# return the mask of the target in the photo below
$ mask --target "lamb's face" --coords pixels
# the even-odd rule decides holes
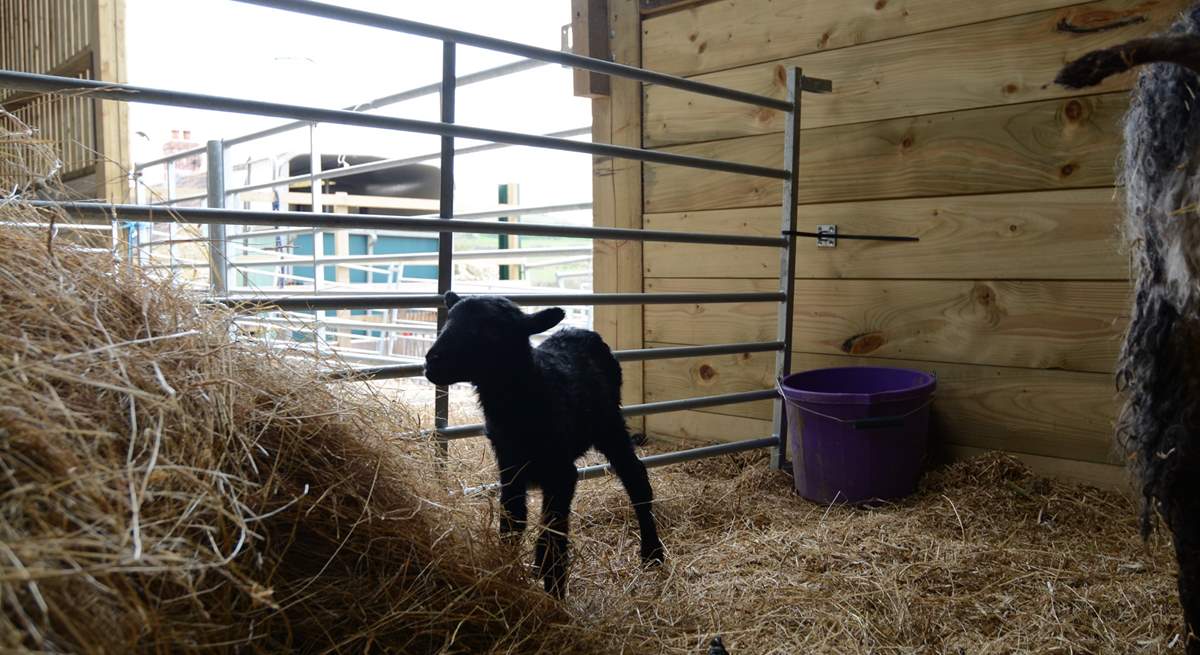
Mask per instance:
[[[549,329],[561,321],[565,315],[561,309],[551,308],[528,316],[517,305],[502,297],[480,296],[461,299],[451,291],[444,298],[449,310],[445,326],[426,356],[425,377],[434,384],[447,385],[462,382],[477,382],[489,376],[504,373],[504,368],[519,360],[517,356],[529,352],[529,336]]]

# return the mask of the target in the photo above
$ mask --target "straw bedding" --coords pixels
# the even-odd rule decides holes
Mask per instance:
[[[875,510],[815,506],[793,497],[786,474],[770,471],[760,453],[696,462],[651,472],[669,561],[660,569],[639,567],[636,524],[624,492],[612,478],[581,483],[573,519],[575,553],[570,596],[560,605],[540,592],[528,573],[532,535],[516,551],[495,540],[496,499],[449,494],[446,490],[495,478],[483,440],[455,442],[448,467],[433,463],[428,442],[403,437],[418,421],[400,402],[390,401],[372,385],[320,383],[315,360],[289,357],[231,337],[229,311],[199,308],[191,297],[98,255],[73,250],[46,232],[0,228],[0,649],[7,652],[698,653],[719,632],[733,653],[1164,652],[1181,646],[1170,551],[1160,535],[1144,546],[1138,538],[1133,503],[1124,495],[1036,479],[1013,460],[994,456],[931,473],[917,497]],[[0,219],[56,219],[0,199]]]
[[[1170,546],[1160,534],[1144,545],[1139,535],[1135,502],[1126,494],[1040,478],[1013,458],[997,454],[955,464],[927,474],[917,495],[900,503],[869,509],[818,506],[795,497],[787,474],[770,471],[764,454],[746,454],[651,470],[668,562],[662,570],[637,570],[636,523],[618,482],[611,478],[581,483],[572,524],[576,551],[568,609],[575,617],[604,616],[608,625],[628,626],[628,634],[612,633],[613,653],[701,653],[712,634],[723,633],[730,653],[1077,653],[1182,652],[1182,621],[1175,596]],[[488,478],[486,450],[478,443],[454,443],[451,454],[471,482]]]

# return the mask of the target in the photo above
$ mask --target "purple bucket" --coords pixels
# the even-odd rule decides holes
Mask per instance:
[[[925,460],[930,406],[936,386],[935,375],[916,370],[880,367],[843,367],[812,370],[787,376],[777,385],[785,400],[796,490],[803,498],[822,503],[843,502],[853,504],[902,498],[914,492]]]

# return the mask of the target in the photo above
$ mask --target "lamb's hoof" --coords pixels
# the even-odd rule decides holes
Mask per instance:
[[[721,636],[717,635],[710,643],[708,651],[708,655],[729,655],[723,643]]]
[[[663,547],[661,543],[657,543],[649,547],[643,546],[641,552],[641,558],[644,564],[655,565],[662,565],[665,561],[665,555]]]

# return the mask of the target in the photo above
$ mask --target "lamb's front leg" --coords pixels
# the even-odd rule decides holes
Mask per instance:
[[[528,483],[524,465],[506,462],[498,462],[500,466],[500,480],[501,484],[500,501],[502,509],[499,528],[502,539],[513,541],[517,541],[525,529],[527,521],[527,503],[526,499]]]
[[[576,487],[578,474],[572,462],[568,463],[551,473],[549,479],[542,481],[543,498],[542,531],[538,539],[535,559],[546,591],[560,599],[565,595],[569,560],[568,550],[569,546],[568,538],[570,509]]]

